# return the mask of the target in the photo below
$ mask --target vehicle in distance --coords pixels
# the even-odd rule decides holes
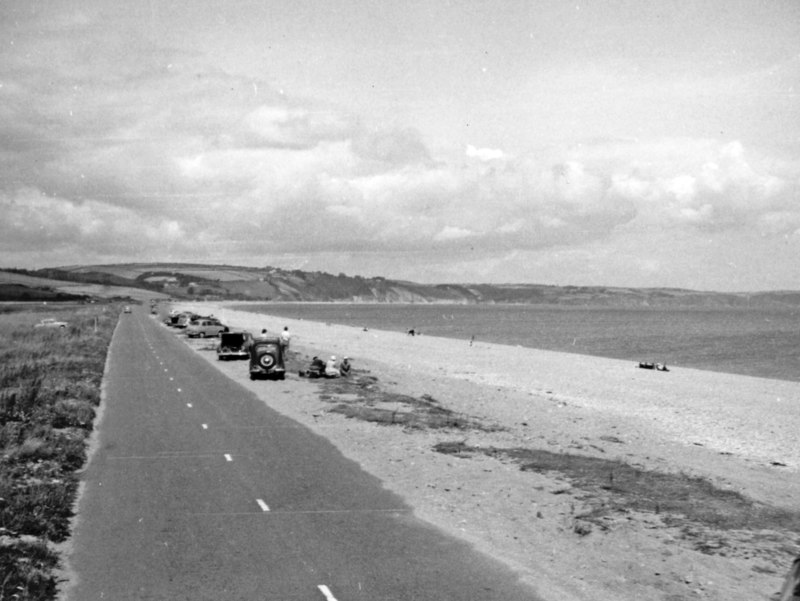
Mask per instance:
[[[199,319],[191,322],[186,328],[187,336],[191,338],[198,337],[203,338],[216,336],[229,329],[225,325],[213,319]]]
[[[262,378],[269,379],[277,379],[281,380],[285,379],[285,368],[281,345],[279,337],[257,338],[252,343],[249,350],[250,358],[249,371],[251,380]]]
[[[123,312],[126,313],[131,313],[131,311],[132,311],[130,306],[125,306]]]
[[[34,325],[34,327],[65,328],[69,325],[68,322],[63,321],[59,321],[54,318],[44,318],[38,323]]]
[[[218,360],[245,359],[249,358],[249,348],[253,340],[252,334],[248,332],[223,332],[219,334],[220,338],[220,342],[217,348],[217,352]]]

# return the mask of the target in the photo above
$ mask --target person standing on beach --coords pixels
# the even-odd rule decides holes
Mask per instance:
[[[280,344],[284,352],[288,350],[291,338],[291,335],[288,330],[288,327],[284,327],[284,328],[280,335]]]

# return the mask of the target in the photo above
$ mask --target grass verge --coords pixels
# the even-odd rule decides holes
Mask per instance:
[[[82,306],[58,309],[50,305],[49,314],[69,323],[67,328],[33,328],[42,315],[40,311],[24,310],[0,314],[0,575],[0,600],[43,600],[55,598],[57,584],[54,573],[59,561],[52,545],[67,540],[78,484],[77,472],[87,459],[85,441],[91,431],[96,408],[100,401],[100,391],[107,350],[119,312],[117,306]]]

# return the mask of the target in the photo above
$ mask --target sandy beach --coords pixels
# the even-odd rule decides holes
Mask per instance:
[[[731,549],[721,554],[699,551],[675,528],[665,526],[658,515],[632,513],[615,519],[608,528],[575,535],[575,517],[587,500],[562,477],[522,472],[516,464],[481,455],[465,459],[434,452],[433,445],[445,441],[466,441],[469,445],[503,448],[536,448],[622,460],[643,468],[703,477],[719,486],[772,506],[795,509],[800,487],[800,447],[795,442],[800,426],[800,383],[739,376],[680,368],[664,372],[640,369],[632,362],[523,348],[349,327],[247,313],[229,305],[200,303],[175,306],[207,315],[214,314],[231,327],[257,332],[264,328],[275,334],[287,326],[292,334],[292,350],[306,356],[350,356],[356,369],[377,377],[382,387],[409,395],[429,395],[449,409],[503,428],[499,431],[411,431],[347,419],[327,411],[316,384],[292,374],[282,383],[250,382],[241,363],[216,362],[208,341],[191,342],[198,352],[273,406],[330,439],[344,453],[408,501],[417,515],[514,567],[545,599],[768,599],[778,588],[800,540],[754,537],[749,531],[720,533]],[[290,394],[273,394],[277,387]]]

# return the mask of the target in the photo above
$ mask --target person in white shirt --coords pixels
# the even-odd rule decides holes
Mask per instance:
[[[332,356],[326,363],[324,375],[328,378],[335,378],[341,375],[338,367],[336,363],[336,356]]]
[[[280,343],[284,352],[288,349],[291,339],[291,335],[288,330],[288,327],[284,327],[284,328],[280,335]]]

